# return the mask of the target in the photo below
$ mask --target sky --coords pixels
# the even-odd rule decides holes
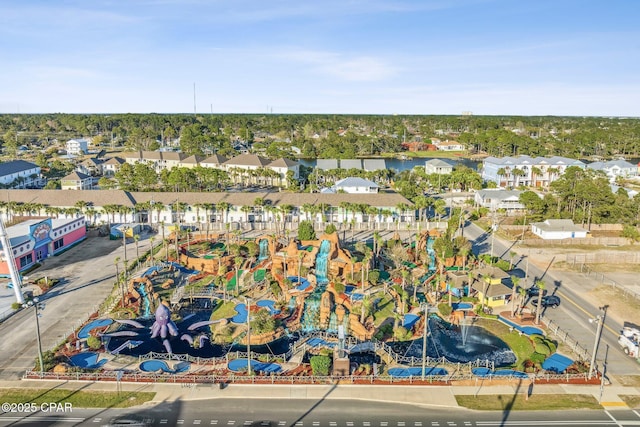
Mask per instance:
[[[475,115],[504,115],[640,116],[640,0],[127,0],[1,0],[0,5],[0,113],[194,113],[194,102],[197,113],[461,114],[467,110]]]

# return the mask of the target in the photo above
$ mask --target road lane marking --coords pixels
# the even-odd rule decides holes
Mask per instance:
[[[218,420],[211,420],[210,424],[212,425],[216,425],[218,424]]]
[[[197,419],[198,420],[194,420],[193,423],[195,425],[199,425],[201,422],[201,420]]]
[[[184,420],[183,419],[179,419],[178,421],[177,419],[177,424],[184,424]]]
[[[161,424],[166,424],[168,423],[168,419],[162,419],[158,422]]]

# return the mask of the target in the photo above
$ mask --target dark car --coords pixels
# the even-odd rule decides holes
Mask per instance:
[[[552,295],[546,295],[548,296],[543,296],[541,302],[541,306],[544,308],[548,307],[555,308],[559,306],[560,304],[560,299],[558,296]],[[538,298],[534,298],[532,302],[533,306],[537,306],[538,302]]]
[[[536,297],[539,295],[540,291],[540,289],[536,286],[532,286],[527,289],[527,293],[529,297]],[[541,295],[545,296],[547,294],[547,290],[543,290],[543,294]]]
[[[153,425],[153,419],[134,414],[130,414],[128,415],[124,415],[110,420],[109,424],[108,424],[103,427],[122,427],[126,426],[131,427],[145,427]]]

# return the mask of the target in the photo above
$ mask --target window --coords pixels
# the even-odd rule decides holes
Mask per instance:
[[[64,245],[63,238],[60,239],[55,241],[54,242],[54,250],[56,250],[62,248]]]
[[[28,254],[21,258],[20,259],[20,267],[21,269],[28,265],[29,265],[33,263],[33,258],[32,254]]]

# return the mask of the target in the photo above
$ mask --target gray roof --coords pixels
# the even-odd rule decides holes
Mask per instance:
[[[361,159],[343,159],[341,160],[340,161],[340,168],[343,169],[362,169],[362,163]]]
[[[276,206],[286,204],[294,206],[301,206],[306,203],[315,204],[325,204],[337,206],[342,202],[368,204],[375,207],[394,207],[401,203],[414,206],[409,200],[397,193],[331,194],[309,193],[278,193],[264,192],[242,193],[186,192],[128,192],[121,190],[80,190],[74,191],[52,190],[10,190],[0,190],[0,202],[37,203],[50,206],[61,207],[72,207],[79,201],[84,201],[95,207],[99,207],[109,204],[116,204],[132,207],[137,203],[152,201],[169,205],[177,200],[188,204],[228,202],[234,206],[253,205],[256,198],[263,198],[269,204]]]
[[[249,166],[264,167],[271,163],[269,159],[253,154],[242,154],[232,158],[228,160],[223,164],[226,166]]]
[[[379,188],[379,185],[372,181],[363,178],[357,177],[348,177],[343,179],[336,182],[334,186],[335,188],[344,187],[368,187]]]
[[[486,197],[487,198],[499,200],[503,200],[513,198],[519,199],[520,195],[523,191],[516,190],[494,189],[482,189],[477,192],[483,201]]]
[[[193,155],[188,157],[187,157],[182,160],[183,163],[193,164],[197,164],[196,165],[202,162],[205,158],[205,157],[197,155]]]
[[[619,160],[613,160],[605,162],[600,161],[591,163],[587,165],[587,168],[598,170],[607,170],[617,166],[618,168],[625,169],[635,169],[637,166],[627,161],[618,159]]]
[[[336,159],[317,159],[316,166],[316,168],[323,170],[329,170],[338,169],[338,160]]]
[[[119,157],[113,157],[106,160],[105,160],[104,164],[107,165],[120,165],[126,162],[125,161],[125,160]]]
[[[219,165],[224,163],[228,160],[230,160],[226,157],[221,155],[215,154],[211,156],[210,156],[205,159],[201,161],[201,164],[210,164]]]
[[[541,230],[550,232],[557,231],[578,231],[583,232],[588,231],[583,228],[574,224],[572,220],[568,219],[548,219],[543,222],[532,223],[533,226],[535,226]]]
[[[383,170],[387,169],[386,163],[385,159],[364,159],[363,162],[363,169],[366,171],[370,171]]]
[[[30,170],[35,168],[39,168],[39,166],[33,163],[22,160],[12,160],[14,161],[4,162],[0,162],[0,176],[4,176],[9,175],[20,172]]]
[[[425,164],[433,165],[435,167],[453,167],[454,165],[442,159],[434,158],[436,159],[432,159],[425,161]]]

